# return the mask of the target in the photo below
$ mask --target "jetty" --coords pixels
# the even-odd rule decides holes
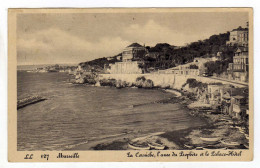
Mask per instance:
[[[25,98],[17,101],[17,109],[19,109],[27,106],[33,104],[46,100],[46,98],[39,96],[32,96]]]

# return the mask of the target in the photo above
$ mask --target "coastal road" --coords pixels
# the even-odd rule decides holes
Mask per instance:
[[[248,87],[248,83],[241,82],[231,81],[227,79],[213,77],[209,77],[207,78],[215,79],[221,81],[229,82],[231,84],[241,85],[247,87]]]

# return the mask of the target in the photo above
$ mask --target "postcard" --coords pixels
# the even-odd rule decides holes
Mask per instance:
[[[254,138],[253,125],[253,12],[253,8],[98,8],[46,9],[8,9],[8,161],[13,162],[155,162],[200,161],[253,161]]]

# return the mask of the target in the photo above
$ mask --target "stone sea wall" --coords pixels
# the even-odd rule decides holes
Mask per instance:
[[[219,79],[214,79],[206,77],[195,76],[185,75],[165,74],[99,74],[99,80],[102,79],[114,79],[124,81],[130,83],[135,83],[137,78],[140,77],[144,76],[147,80],[148,79],[152,80],[155,87],[167,87],[180,90],[185,83],[186,83],[187,79],[192,78],[193,78],[200,82],[209,84],[211,83],[215,83],[230,84],[236,87],[246,87],[243,85],[239,84],[231,83],[227,81],[217,80]]]

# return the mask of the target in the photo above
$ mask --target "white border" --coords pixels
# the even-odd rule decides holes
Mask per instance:
[[[65,0],[45,0],[41,1],[25,0],[4,0],[0,2],[0,115],[0,136],[1,134],[0,143],[0,167],[10,168],[11,167],[25,167],[23,168],[48,167],[60,168],[67,167],[107,167],[130,167],[128,168],[137,167],[180,167],[187,168],[185,167],[216,168],[221,167],[251,168],[260,167],[260,154],[259,150],[260,140],[260,132],[258,131],[260,128],[260,124],[259,120],[260,116],[259,112],[260,110],[260,103],[258,103],[260,90],[260,81],[258,73],[260,70],[260,66],[257,65],[260,60],[259,55],[259,50],[258,46],[260,46],[259,39],[259,34],[257,30],[260,30],[259,24],[260,16],[260,0],[183,0],[175,0],[177,1],[169,0],[130,0],[126,1],[120,0],[101,0],[97,1],[77,0],[73,0],[69,1]],[[78,8],[93,7],[253,7],[254,9],[254,76],[255,74],[254,83],[254,106],[254,131],[255,141],[254,150],[254,161],[250,162],[194,162],[186,163],[182,162],[164,163],[161,162],[157,163],[8,163],[7,156],[7,8],[46,8],[48,7],[56,8],[63,7],[74,7]]]

